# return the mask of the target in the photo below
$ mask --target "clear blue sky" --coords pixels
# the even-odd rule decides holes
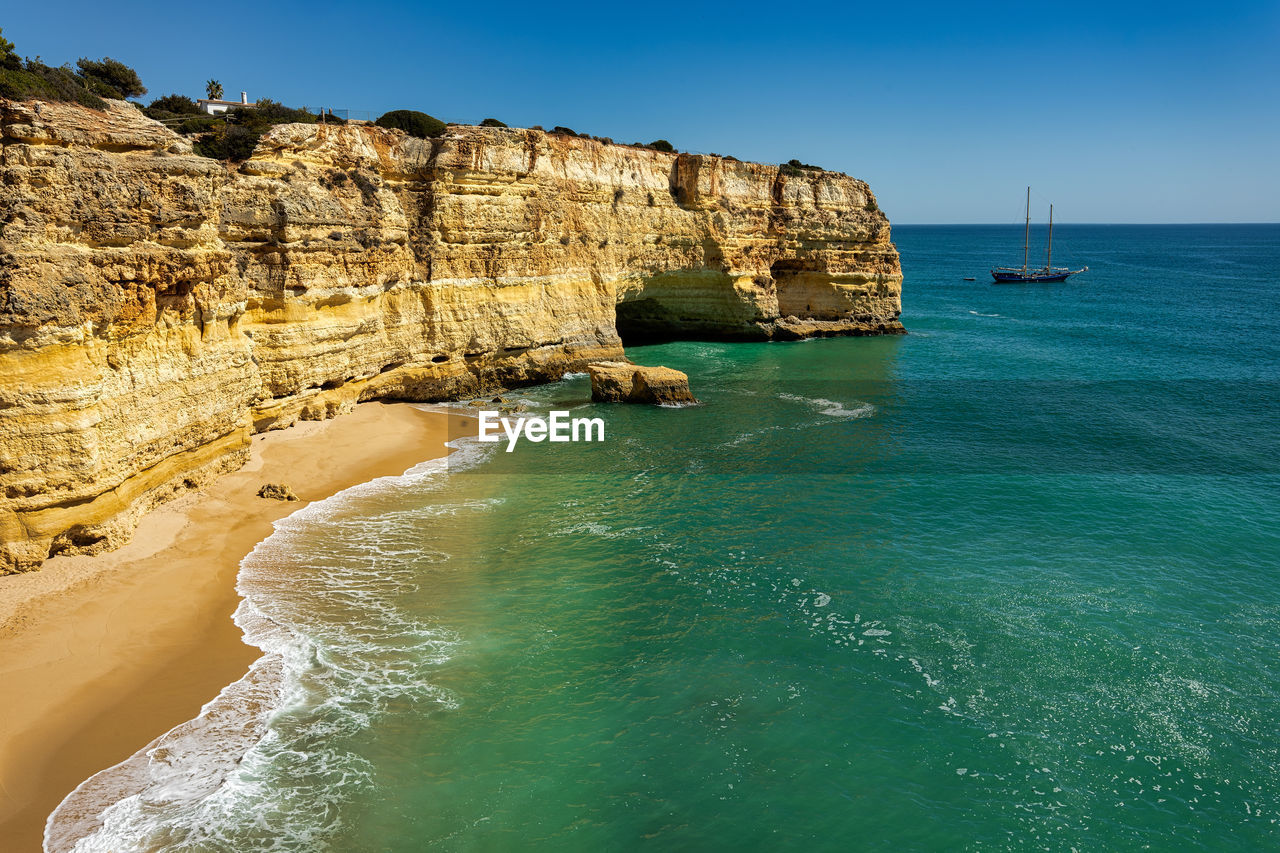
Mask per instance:
[[[1020,218],[1025,185],[1033,185],[1036,208],[1052,199],[1059,222],[1280,221],[1280,2],[1154,3],[1094,2],[1057,3],[897,2],[814,4],[688,4],[672,2],[438,3],[395,2],[154,4],[65,0],[59,3],[9,3],[0,18],[5,34],[24,55],[40,55],[49,65],[108,54],[137,68],[152,97],[171,92],[199,95],[207,78],[220,78],[228,94],[372,112],[414,107],[450,121],[474,122],[491,115],[514,125],[560,125],[625,141],[667,138],[679,148],[774,162],[796,158],[868,179],[894,223],[1011,222]]]

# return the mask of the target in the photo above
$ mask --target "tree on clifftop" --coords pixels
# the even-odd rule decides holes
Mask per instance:
[[[443,134],[447,128],[446,124],[438,119],[420,111],[410,110],[394,110],[380,116],[374,123],[378,126],[403,130],[413,137],[424,138],[436,137]]]
[[[78,60],[77,67],[91,90],[103,97],[122,99],[144,95],[147,91],[135,70],[108,56],[98,61],[82,58]]]
[[[189,97],[177,94],[171,94],[153,100],[146,110],[161,111],[173,115],[203,115],[203,113]]]
[[[220,82],[215,79],[209,79],[206,84],[206,89],[207,97],[212,100],[222,100],[224,91]]]
[[[194,143],[194,149],[197,154],[219,160],[243,161],[252,156],[260,137],[275,125],[289,123],[316,123],[317,117],[306,110],[289,108],[268,98],[259,98],[255,106],[243,106],[232,110],[223,118],[217,119],[212,130]]]
[[[0,97],[19,101],[40,100],[76,103],[95,110],[103,110],[108,107],[103,98],[122,99],[147,93],[134,69],[108,57],[95,61],[83,58],[78,62],[79,70],[74,70],[68,65],[53,67],[44,64],[39,57],[23,59],[18,56],[12,43],[0,36]]]
[[[11,42],[5,39],[2,34],[2,28],[0,28],[0,68],[15,70],[21,69],[21,60],[15,51],[15,45]]]

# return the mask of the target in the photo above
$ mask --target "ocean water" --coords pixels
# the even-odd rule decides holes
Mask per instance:
[[[265,654],[252,673],[144,754],[91,780],[54,815],[50,848],[88,850],[1047,850],[1263,850],[1280,841],[1280,226],[1059,226],[1055,260],[1091,269],[1065,284],[992,286],[985,270],[1016,259],[1020,228],[897,227],[905,274],[904,337],[761,344],[684,342],[628,349],[633,360],[686,370],[703,406],[681,409],[591,405],[584,376],[518,394],[535,410],[566,409],[606,419],[604,444],[468,446],[446,462],[360,487],[289,517],[242,564],[240,625]]]

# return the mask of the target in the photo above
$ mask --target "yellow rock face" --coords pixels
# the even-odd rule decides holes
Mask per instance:
[[[265,136],[251,160],[235,168],[192,154],[190,143],[120,101],[101,113],[70,104],[0,102],[2,135],[0,232],[0,572],[35,568],[51,553],[112,548],[126,540],[139,515],[157,503],[244,463],[251,433],[332,415],[367,399],[444,400],[542,381],[622,355],[622,337],[758,339],[899,332],[901,270],[886,222],[865,182],[820,170],[789,178],[776,167],[698,155],[676,155],[527,130],[455,126],[442,140],[420,140],[372,126],[281,125]]]
[[[688,374],[663,366],[643,366],[625,362],[595,362],[586,366],[590,376],[593,401],[613,403],[638,403],[658,405],[690,405],[698,403],[690,388]]]

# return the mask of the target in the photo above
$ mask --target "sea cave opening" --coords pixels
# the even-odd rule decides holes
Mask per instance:
[[[669,309],[653,298],[646,298],[637,300],[620,302],[616,304],[615,321],[616,329],[625,346],[665,343],[679,339],[679,318]]]

